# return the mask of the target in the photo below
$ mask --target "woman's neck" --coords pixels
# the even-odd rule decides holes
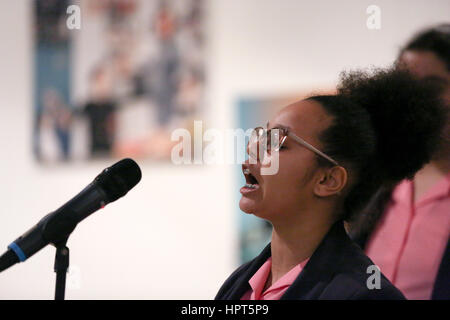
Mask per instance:
[[[332,220],[326,223],[317,219],[303,219],[302,223],[288,224],[281,226],[275,224],[272,233],[271,251],[272,261],[271,273],[269,277],[267,287],[274,283],[295,266],[304,261],[312,255],[333,224]]]
[[[450,172],[450,158],[445,159],[441,158],[440,159],[436,159],[424,166],[421,170],[417,172],[414,178],[414,202],[418,202],[434,185]]]

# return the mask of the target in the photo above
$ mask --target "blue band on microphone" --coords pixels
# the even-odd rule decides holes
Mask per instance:
[[[21,262],[25,261],[27,258],[26,256],[20,247],[14,242],[8,246],[8,250],[9,249],[13,250],[18,257],[20,261]]]

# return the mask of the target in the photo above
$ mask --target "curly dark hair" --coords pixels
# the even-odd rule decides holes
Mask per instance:
[[[351,221],[365,207],[372,196],[384,185],[392,185],[406,178],[412,178],[419,169],[430,160],[439,140],[440,134],[445,122],[445,109],[440,98],[441,88],[428,81],[415,79],[409,72],[390,68],[365,71],[342,72],[336,95],[323,95],[307,98],[321,104],[333,118],[333,123],[321,134],[320,139],[324,146],[324,152],[344,165],[356,178],[345,199],[341,216],[344,220]],[[330,164],[320,158],[316,158],[320,166],[329,166]]]
[[[385,183],[374,195],[370,200],[365,208],[361,210],[356,219],[350,224],[350,233],[353,239],[363,248],[364,248],[370,236],[379,220],[383,214],[392,197],[392,193],[397,184],[386,185]],[[446,23],[427,28],[420,31],[413,36],[406,45],[401,48],[396,64],[400,61],[401,56],[407,51],[421,51],[434,53],[441,61],[445,63],[447,70],[450,70],[450,24]]]

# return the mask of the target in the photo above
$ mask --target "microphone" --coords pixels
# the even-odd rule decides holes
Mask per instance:
[[[78,223],[99,209],[123,196],[139,182],[141,178],[141,171],[138,165],[132,159],[126,158],[103,170],[92,182],[73,198],[57,210],[45,216],[33,227],[13,242],[8,247],[9,250],[0,257],[0,272],[8,268],[18,262],[23,262],[47,245],[50,244],[56,245],[65,242]]]

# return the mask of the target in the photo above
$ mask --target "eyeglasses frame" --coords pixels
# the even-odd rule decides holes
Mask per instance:
[[[257,140],[259,144],[260,138],[263,134],[261,133],[266,133],[266,138],[269,131],[271,135],[271,130],[275,129],[283,131],[283,137],[281,141],[277,147],[276,147],[275,151],[278,152],[288,137],[292,138],[296,142],[311,151],[322,157],[330,162],[336,166],[340,166],[338,162],[318,149],[307,142],[306,141],[290,131],[288,128],[279,127],[275,127],[270,129],[266,129],[262,127],[257,127],[253,129],[257,134]]]

